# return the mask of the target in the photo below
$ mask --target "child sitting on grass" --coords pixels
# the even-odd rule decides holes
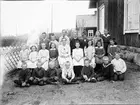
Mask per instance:
[[[84,62],[84,66],[81,72],[81,74],[83,78],[84,81],[87,82],[96,82],[95,76],[94,69],[90,64],[90,63],[89,59],[85,59]]]
[[[64,65],[62,69],[62,76],[61,74],[62,78],[62,83],[65,84],[71,84],[76,83],[74,78],[75,78],[74,70],[73,69],[73,65],[69,62],[71,61],[66,61],[64,64]]]
[[[96,76],[97,80],[97,81],[101,81],[106,80],[113,81],[114,72],[113,71],[113,65],[109,62],[109,58],[106,56],[104,56],[103,59],[103,63],[100,70],[98,71]]]
[[[31,76],[31,70],[27,68],[27,63],[26,62],[22,62],[21,68],[22,66],[20,73],[19,71],[19,75],[18,80],[14,80],[14,82],[17,86],[24,87],[29,87],[30,86],[29,81],[29,80]]]
[[[45,75],[45,70],[46,69],[42,68],[42,63],[41,62],[37,62],[37,69],[36,67],[33,71],[32,84],[36,85],[40,85],[40,86],[44,85],[46,80]]]
[[[125,73],[127,68],[126,65],[125,61],[122,59],[120,57],[119,53],[115,53],[115,58],[110,62],[113,64],[114,68],[114,80],[117,81],[118,80],[123,81],[124,79]]]

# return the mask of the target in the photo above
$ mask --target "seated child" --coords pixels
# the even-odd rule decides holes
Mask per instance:
[[[81,77],[81,71],[84,65],[84,61],[83,57],[84,57],[83,53],[83,49],[81,48],[80,47],[80,43],[78,42],[75,43],[76,48],[74,50],[73,48],[72,55],[73,59],[74,71],[76,77]]]
[[[46,83],[52,83],[56,82],[60,79],[61,75],[60,77],[61,73],[60,75],[61,71],[61,70],[57,68],[54,68],[53,65],[49,65],[49,67],[47,71],[46,72],[45,76],[47,79]]]
[[[124,76],[127,68],[126,65],[125,61],[122,59],[120,57],[119,53],[115,53],[115,58],[110,62],[113,64],[114,68],[114,79],[115,81],[119,80],[123,81],[124,80]]]
[[[29,50],[28,50],[26,45],[24,44],[23,43],[22,48],[19,54],[19,61],[17,67],[17,68],[21,68],[22,62],[24,62],[28,63],[29,57]]]
[[[95,48],[92,44],[92,43],[91,39],[89,42],[88,40],[88,46],[85,50],[84,53],[85,51],[85,56],[88,60],[89,58],[90,64],[94,69],[96,65],[95,60],[95,56],[94,58],[95,54]]]
[[[89,82],[96,82],[95,76],[94,69],[91,65],[90,67],[90,63],[89,59],[85,59],[84,62],[84,66],[81,72],[81,74],[83,78],[84,81]]]
[[[14,81],[14,83],[21,87],[25,87],[28,86],[26,87],[30,86],[29,81],[29,80],[31,76],[31,70],[27,68],[27,63],[26,62],[22,62],[21,68],[22,67],[20,72],[19,73],[19,79]]]
[[[49,64],[55,64],[53,66],[54,68],[58,68],[59,67],[58,60],[58,51],[56,47],[55,43],[50,43],[49,56],[50,56],[49,60]]]
[[[74,81],[75,75],[73,69],[73,65],[68,61],[67,60],[64,64],[63,68],[64,67],[63,69],[62,67],[62,76],[61,74],[62,78],[62,83],[66,84],[70,84],[76,82]]]
[[[29,57],[28,68],[36,68],[37,60],[38,62],[37,56],[38,58],[37,46],[35,45],[33,45],[30,47],[31,51],[29,55]]]
[[[36,67],[33,71],[33,77],[32,75],[33,79],[32,77],[32,83],[36,85],[40,85],[40,86],[45,84],[46,79],[45,74],[45,69],[41,67],[42,65],[42,63],[41,62],[37,62],[37,69]]]
[[[98,71],[96,76],[97,80],[97,81],[101,81],[106,80],[112,81],[113,79],[114,74],[113,69],[113,65],[109,62],[109,58],[106,56],[104,56],[103,59],[103,63],[100,70]]]
[[[41,49],[38,54],[38,59],[42,64],[42,69],[43,67],[46,71],[48,69],[48,65],[49,57],[49,52],[46,48],[46,44],[45,43],[41,43]]]
[[[110,40],[110,45],[108,47],[108,54],[110,61],[115,58],[115,52],[119,51],[118,50],[117,44],[116,46],[115,43],[113,39]]]

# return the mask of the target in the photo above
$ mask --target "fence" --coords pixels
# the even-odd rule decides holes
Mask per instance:
[[[21,49],[21,46],[16,46],[14,47],[11,46],[7,47],[1,47],[0,50],[1,62],[1,66],[2,64],[4,68],[2,69],[5,71],[9,71],[16,68],[17,63],[19,60],[19,53]]]

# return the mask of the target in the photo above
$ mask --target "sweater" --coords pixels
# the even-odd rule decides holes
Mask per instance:
[[[85,75],[89,78],[91,78],[95,76],[94,70],[95,69],[91,66],[86,67],[88,66],[84,66],[81,72],[81,75]]]
[[[121,71],[119,72],[124,73],[126,70],[127,69],[125,61],[122,59],[121,58],[117,60],[117,59],[114,58],[111,62],[113,64],[114,68],[114,72]]]
[[[33,77],[36,78],[41,78],[45,77],[45,69],[41,67],[39,68],[35,68],[35,70],[33,72]]]

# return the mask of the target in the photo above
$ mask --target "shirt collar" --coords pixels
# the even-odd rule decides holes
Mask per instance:
[[[105,67],[107,67],[112,64],[110,63],[106,65],[104,63],[103,66]]]
[[[103,34],[104,37],[109,37],[111,35],[107,34],[108,35]]]

